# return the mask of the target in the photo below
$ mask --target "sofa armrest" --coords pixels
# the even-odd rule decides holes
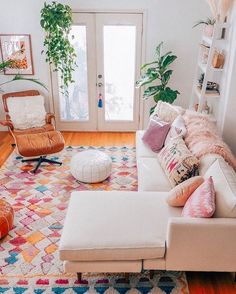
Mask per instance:
[[[168,224],[166,246],[167,246],[166,257],[166,266],[167,270],[203,271],[219,271],[236,272],[236,219],[232,218],[213,218],[207,219],[174,217],[170,219]]]
[[[52,119],[56,120],[55,119],[55,115],[52,113],[47,113],[46,116],[46,123],[51,124],[52,124]]]
[[[13,123],[9,120],[2,120],[1,122],[0,120],[0,125],[4,126],[5,127],[9,127],[13,132],[14,128]]]

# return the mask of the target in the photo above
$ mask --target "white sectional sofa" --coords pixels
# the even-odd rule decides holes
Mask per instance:
[[[138,192],[113,191],[109,192],[102,191],[98,192],[89,191],[85,192],[80,191],[72,193],[61,239],[59,251],[60,258],[64,261],[64,268],[66,272],[139,272],[143,270],[219,271],[236,272],[236,175],[234,171],[224,160],[220,155],[210,154],[201,157],[199,171],[201,176],[206,179],[212,176],[216,193],[216,210],[213,218],[187,218],[181,216],[182,208],[178,207],[171,207],[167,204],[166,199],[172,186],[159,163],[157,155],[144,145],[142,138],[144,131],[139,130],[136,134],[136,151],[138,175]]]
[[[226,163],[222,157],[216,154],[210,154],[200,158],[200,165],[199,169],[200,175],[206,178],[212,175],[215,186],[216,194],[216,212],[213,218],[208,219],[204,218],[185,218],[174,215],[172,210],[169,211],[168,220],[165,233],[165,269],[170,270],[201,271],[215,271],[236,272],[236,175],[232,168]],[[153,152],[143,143],[142,138],[144,131],[141,130],[136,133],[136,150],[138,174],[138,187],[139,193],[146,193],[147,196],[155,190],[157,198],[160,194],[163,196],[161,201],[166,202],[166,198],[170,189],[172,189],[170,182],[162,169],[157,158],[157,154]],[[152,267],[158,270],[158,265],[153,259]],[[164,208],[160,206],[157,209],[157,218],[159,218],[159,212]],[[181,208],[175,208],[180,210],[179,216],[181,213]]]

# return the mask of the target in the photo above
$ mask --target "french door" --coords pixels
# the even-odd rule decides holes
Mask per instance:
[[[70,40],[76,50],[77,56],[77,67],[73,74],[75,82],[68,87],[69,97],[66,97],[60,93],[60,78],[53,72],[53,89],[54,105],[57,123],[57,127],[62,130],[83,131],[90,131],[94,130],[103,131],[125,131],[138,130],[139,122],[140,95],[139,90],[135,88],[135,82],[140,74],[142,39],[142,14],[98,13],[73,13],[73,19],[74,23],[70,35]]]

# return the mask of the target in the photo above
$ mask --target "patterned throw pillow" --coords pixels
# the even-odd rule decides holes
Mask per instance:
[[[215,191],[213,182],[212,177],[210,177],[202,183],[193,193],[189,198],[186,203],[182,211],[182,216],[187,217],[208,218],[212,216],[214,214],[215,210]]]
[[[193,156],[185,144],[184,140],[181,138],[171,140],[161,151],[158,155],[159,161],[169,180],[173,187],[186,180],[194,176],[198,175],[198,170],[199,162],[197,158]]]
[[[186,129],[184,120],[182,116],[180,114],[173,122],[171,125],[170,131],[169,131],[165,141],[165,145],[168,144],[171,139],[175,139],[179,137],[180,137],[184,138],[187,132],[187,129]]]
[[[156,115],[155,115],[150,118],[150,119],[148,127],[144,134],[142,138],[143,142],[154,152],[158,152],[163,148],[165,140],[170,128],[170,124],[163,121]]]

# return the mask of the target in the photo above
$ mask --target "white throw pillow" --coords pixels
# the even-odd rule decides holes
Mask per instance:
[[[44,125],[45,125],[46,111],[45,112],[44,101],[44,97],[40,95],[36,96],[14,97],[12,97],[8,98],[7,102],[9,111],[9,114],[13,123],[15,129],[26,129],[36,127],[40,127]]]
[[[173,105],[162,101],[158,101],[153,114],[157,114],[160,119],[165,121],[169,123],[171,123],[175,120],[178,115],[182,115],[185,113],[185,109],[181,108],[183,107]]]
[[[180,137],[184,138],[187,132],[187,129],[186,129],[184,120],[182,116],[180,115],[176,117],[176,118],[173,122],[171,126],[170,130],[167,136],[165,141],[165,145],[168,144],[171,139],[175,139],[179,137]]]
[[[227,164],[222,158],[216,160],[209,168],[203,177],[206,179],[212,176],[216,193],[216,210],[214,215],[215,217],[232,218],[236,218],[236,174],[231,166]]]

